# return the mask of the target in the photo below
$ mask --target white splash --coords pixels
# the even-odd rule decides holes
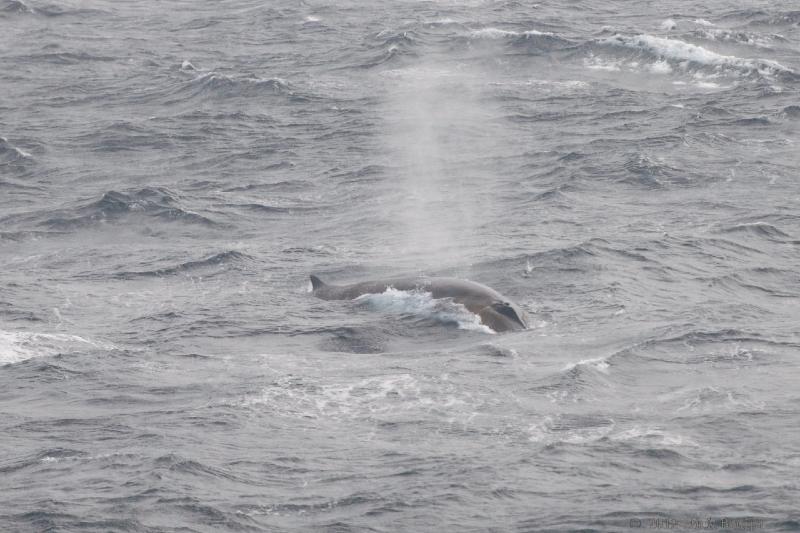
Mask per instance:
[[[591,70],[596,70],[613,72],[617,72],[621,70],[621,62],[612,60],[605,60],[592,54],[588,58],[584,59],[584,65]]]
[[[77,335],[40,333],[19,331],[15,332],[4,331],[0,330],[0,365],[13,364],[37,357],[48,357],[73,350],[90,348],[113,349],[117,348],[113,344],[89,339]]]
[[[568,363],[563,369],[563,371],[568,371],[579,366],[587,366],[605,374],[608,374],[608,370],[610,365],[605,357],[596,357],[598,358],[593,358],[581,360],[575,363]]]
[[[663,30],[673,30],[677,28],[677,23],[672,19],[666,19],[660,24],[660,28]]]
[[[670,74],[673,69],[667,61],[663,60],[659,60],[651,64],[648,68],[652,73],[657,74]]]
[[[402,291],[390,287],[385,292],[377,294],[366,294],[356,298],[356,302],[364,304],[375,310],[386,313],[402,315],[410,315],[447,324],[456,324],[459,329],[482,332],[489,334],[495,333],[492,329],[482,324],[479,317],[468,310],[462,305],[446,299],[434,299],[431,293],[420,291]]]
[[[315,420],[326,419],[351,419],[385,417],[393,417],[407,413],[438,414],[450,423],[466,424],[473,418],[484,401],[463,392],[444,375],[439,377],[417,376],[406,373],[365,377],[355,380],[335,380],[328,382],[289,375],[280,377],[264,388],[258,395],[247,397],[235,402],[236,406],[254,409],[268,408],[271,414],[285,417]]]

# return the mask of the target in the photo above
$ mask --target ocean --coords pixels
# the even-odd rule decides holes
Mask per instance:
[[[317,1],[0,0],[0,532],[441,532],[800,531],[800,134],[800,4],[788,2],[713,0],[706,3],[479,0]],[[496,334],[460,305],[422,292],[389,291],[351,301],[325,301],[311,294],[310,273],[336,284],[406,275],[448,276],[481,282],[509,297],[530,315],[529,330]]]

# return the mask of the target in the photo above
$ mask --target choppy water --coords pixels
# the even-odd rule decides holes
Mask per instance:
[[[666,524],[688,531],[698,519],[719,529],[750,524],[769,531],[798,531],[800,295],[800,136],[800,7],[796,3],[715,1],[702,8],[689,3],[461,1],[341,2],[141,2],[0,0],[0,529],[8,531],[620,531]],[[494,336],[456,308],[415,294],[386,294],[355,302],[326,302],[308,294],[308,273],[339,282],[418,272],[475,279],[508,295],[530,312],[533,329]]]

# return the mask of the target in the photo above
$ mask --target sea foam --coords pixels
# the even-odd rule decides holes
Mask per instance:
[[[664,60],[677,62],[685,68],[692,64],[700,66],[708,66],[720,69],[736,70],[748,72],[757,72],[763,75],[794,74],[792,70],[773,60],[743,58],[720,54],[699,46],[676,39],[658,37],[645,34],[630,36],[617,34],[602,41],[603,43],[647,52],[655,55]]]

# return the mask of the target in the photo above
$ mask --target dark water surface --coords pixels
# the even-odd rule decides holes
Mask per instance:
[[[0,531],[339,531],[627,531],[670,522],[678,532],[710,524],[716,530],[800,531],[800,209],[800,5],[795,2],[628,2],[410,1],[141,2],[0,0]],[[308,273],[338,282],[417,273],[471,278],[503,292],[529,311],[532,329],[495,336],[457,305],[396,291],[352,302],[320,301],[309,294]]]

